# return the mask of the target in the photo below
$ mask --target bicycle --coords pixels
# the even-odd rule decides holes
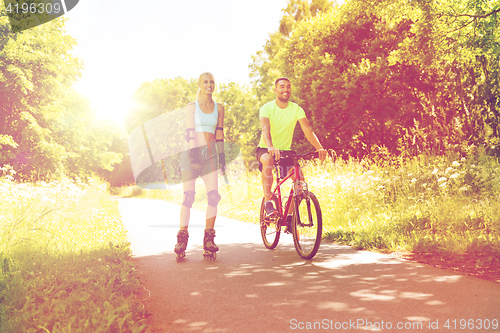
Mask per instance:
[[[279,161],[275,162],[274,166],[274,171],[277,176],[277,183],[275,188],[272,192],[272,200],[279,214],[273,217],[266,217],[265,209],[265,198],[263,198],[260,211],[260,224],[261,234],[265,247],[269,249],[274,249],[278,244],[282,227],[287,227],[284,232],[292,232],[295,248],[300,257],[307,259],[313,258],[316,254],[320,245],[322,234],[322,216],[320,206],[318,200],[314,194],[308,190],[307,183],[299,178],[299,173],[300,167],[297,160],[318,156],[318,152],[311,152],[301,155],[289,151],[280,152],[281,158],[292,157],[294,162],[293,172],[283,177],[279,169]],[[293,174],[295,177],[290,193],[284,206],[281,194],[281,187]],[[290,211],[292,202],[294,203],[293,212],[291,221],[287,221],[288,212]]]

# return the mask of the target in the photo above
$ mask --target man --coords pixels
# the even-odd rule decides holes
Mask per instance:
[[[271,200],[271,192],[273,179],[272,168],[275,161],[280,159],[280,150],[290,150],[294,131],[297,121],[298,121],[307,139],[315,148],[319,154],[320,160],[324,160],[327,155],[327,151],[323,148],[314,132],[313,132],[302,108],[295,103],[289,101],[291,94],[291,84],[288,78],[283,77],[276,79],[275,84],[274,91],[276,95],[276,99],[262,106],[259,112],[260,122],[262,132],[260,141],[256,150],[257,160],[261,163],[262,169],[261,177],[265,200],[265,204],[266,216],[276,215],[278,212],[275,208]],[[290,159],[285,159],[280,163],[284,168],[285,175],[293,166],[293,161]]]

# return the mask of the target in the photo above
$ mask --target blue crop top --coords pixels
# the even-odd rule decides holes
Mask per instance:
[[[216,127],[218,119],[217,103],[215,102],[215,104],[213,112],[209,114],[204,113],[200,108],[198,101],[195,101],[195,115],[194,119],[195,125],[195,132],[207,132],[215,134]]]

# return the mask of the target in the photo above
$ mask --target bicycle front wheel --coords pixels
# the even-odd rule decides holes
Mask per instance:
[[[305,191],[295,198],[295,211],[293,215],[293,225],[292,230],[295,248],[298,254],[305,259],[310,259],[314,257],[318,250],[321,242],[322,234],[322,216],[319,203],[315,195],[309,191]]]
[[[260,224],[261,234],[265,247],[269,249],[274,249],[277,245],[279,241],[281,228],[278,224],[279,222],[279,217],[269,218],[265,219],[265,208],[264,210],[265,203],[265,199],[264,197],[261,204],[260,213]],[[275,207],[278,207],[278,202],[275,196],[273,196],[273,200]]]

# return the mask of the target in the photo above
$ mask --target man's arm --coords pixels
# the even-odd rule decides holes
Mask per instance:
[[[325,160],[325,159],[327,155],[327,151],[323,148],[316,135],[310,126],[310,124],[307,118],[301,118],[300,120],[299,118],[299,123],[306,137],[306,138],[315,148],[318,151],[320,160]]]
[[[272,141],[270,130],[270,123],[269,118],[265,117],[260,117],[260,126],[261,124],[262,135],[264,142],[268,148],[268,151],[271,156],[276,160],[280,158],[280,154],[278,149],[277,149],[273,146]]]

